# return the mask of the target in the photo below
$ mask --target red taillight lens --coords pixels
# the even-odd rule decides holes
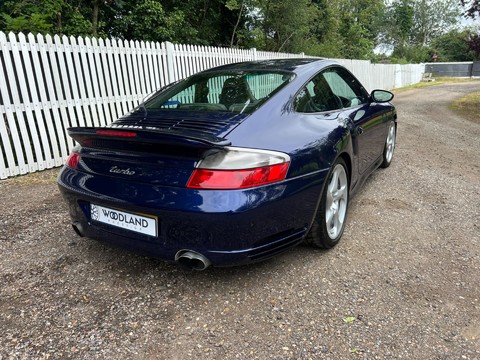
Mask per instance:
[[[126,131],[108,130],[104,129],[102,130],[96,130],[96,134],[108,136],[117,137],[136,137],[138,133]]]
[[[287,174],[290,162],[290,156],[282,152],[258,149],[230,147],[208,151],[197,165],[187,184],[187,188],[202,189],[217,189],[228,190],[249,188],[273,183],[284,180]]]
[[[230,170],[222,170],[196,169],[189,180],[187,187],[201,189],[238,189],[247,188],[264,185],[271,183],[280,181],[285,179],[289,167],[289,163],[284,163],[275,165],[256,168],[252,169]]]
[[[78,163],[80,159],[80,154],[75,152],[72,152],[67,159],[66,164],[69,167],[73,169],[76,169],[78,165]]]

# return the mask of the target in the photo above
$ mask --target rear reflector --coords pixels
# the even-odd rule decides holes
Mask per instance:
[[[198,189],[239,189],[248,188],[265,185],[284,180],[286,177],[290,161],[290,157],[286,154],[278,152],[254,149],[228,147],[218,151],[210,152],[205,158],[200,161],[189,180],[187,187]]]
[[[96,130],[96,134],[108,136],[117,137],[136,137],[138,133],[125,131],[107,130],[103,129],[101,130]]]

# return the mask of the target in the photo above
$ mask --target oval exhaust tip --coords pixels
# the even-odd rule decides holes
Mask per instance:
[[[76,223],[72,223],[72,228],[74,229],[75,233],[81,237],[84,237],[83,231],[83,227],[82,226],[79,222],[74,222]]]
[[[203,255],[197,252],[190,250],[179,250],[175,256],[175,261],[180,265],[188,269],[198,271],[202,271],[211,265],[211,262]]]

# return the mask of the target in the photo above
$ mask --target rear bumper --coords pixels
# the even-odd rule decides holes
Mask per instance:
[[[68,204],[72,220],[80,225],[85,236],[149,256],[169,261],[174,261],[175,255],[179,250],[193,250],[206,256],[214,266],[240,265],[265,259],[284,251],[300,242],[306,234],[312,221],[327,171],[321,171],[277,184],[251,189],[218,191],[177,188],[130,182],[112,177],[92,176],[64,167],[58,178],[59,188]],[[135,213],[147,214],[158,218],[158,237],[153,237],[92,221],[90,214],[90,203]]]

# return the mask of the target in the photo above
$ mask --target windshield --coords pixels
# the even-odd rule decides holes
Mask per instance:
[[[145,110],[159,110],[164,109],[173,110],[212,111],[220,111],[242,113],[251,113],[293,78],[293,73],[281,72],[235,71],[237,72],[214,72],[195,75],[180,82],[155,95],[144,104]]]

